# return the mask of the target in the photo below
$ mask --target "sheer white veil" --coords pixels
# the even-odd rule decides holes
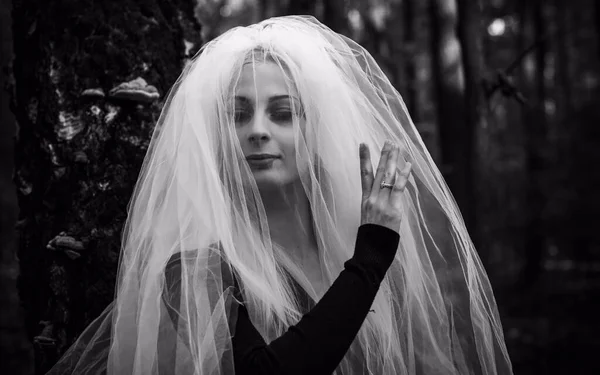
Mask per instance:
[[[249,168],[243,158],[233,119],[233,94],[243,65],[268,60],[279,65],[302,103],[294,111],[295,151],[302,184],[309,201],[322,264],[331,284],[353,253],[360,216],[361,185],[358,151],[359,142],[368,143],[375,166],[385,139],[400,144],[405,158],[413,163],[413,175],[407,186],[404,200],[405,212],[396,259],[388,271],[369,314],[336,374],[358,374],[350,357],[359,357],[372,374],[512,374],[493,291],[447,185],[424,145],[399,95],[368,52],[356,43],[332,31],[311,17],[290,16],[270,19],[248,27],[234,28],[207,44],[186,67],[172,89],[157,124],[130,203],[124,230],[115,301],[91,324],[49,373],[56,374],[234,374],[230,340],[235,333],[238,299],[243,299],[252,321],[268,343],[298,321],[304,312],[293,292],[292,278],[317,302],[320,297],[311,288],[303,269],[271,239],[263,202]],[[174,258],[179,259],[174,276],[165,271]],[[243,291],[232,283],[233,274]],[[301,115],[306,126],[298,126]]]

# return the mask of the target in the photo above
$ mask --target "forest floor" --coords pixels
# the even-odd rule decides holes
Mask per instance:
[[[528,288],[498,295],[497,300],[500,307],[505,336],[515,375],[559,375],[600,374],[600,265],[578,265],[565,260],[562,267],[554,267],[546,269],[536,284]]]

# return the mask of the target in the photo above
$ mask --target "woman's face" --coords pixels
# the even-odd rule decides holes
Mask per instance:
[[[235,118],[236,132],[245,158],[249,165],[259,189],[264,190],[274,189],[293,183],[300,178],[296,163],[293,124],[293,109],[300,112],[300,101],[297,94],[289,91],[285,76],[278,65],[271,62],[244,65],[235,93]],[[299,116],[300,126],[303,126],[303,116]]]

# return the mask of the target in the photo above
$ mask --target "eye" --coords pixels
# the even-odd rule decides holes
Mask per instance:
[[[251,111],[250,111],[246,109],[236,109],[234,112],[234,120],[236,124],[248,122],[251,119],[252,115]]]
[[[271,113],[271,119],[275,122],[284,123],[291,122],[292,120],[292,112],[290,108],[289,108],[281,107],[283,108],[278,108],[273,110]]]

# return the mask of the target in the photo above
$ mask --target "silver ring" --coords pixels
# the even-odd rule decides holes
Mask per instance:
[[[382,181],[380,185],[380,189],[389,188],[391,189],[395,186],[392,184],[387,183],[384,181]]]

